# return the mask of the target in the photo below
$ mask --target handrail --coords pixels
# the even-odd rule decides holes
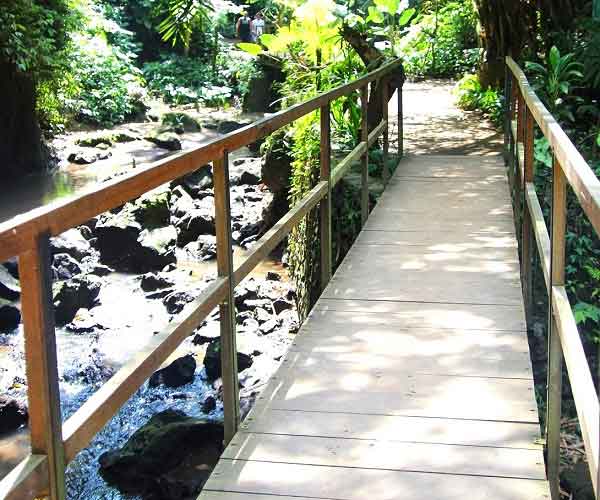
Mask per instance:
[[[560,464],[560,430],[563,358],[566,365],[585,446],[585,450],[596,499],[600,499],[600,422],[598,398],[565,286],[565,245],[567,214],[566,194],[567,186],[571,187],[597,235],[600,235],[600,182],[583,157],[532,89],[523,71],[512,58],[506,57],[505,144],[515,210],[515,220],[521,223],[520,257],[524,296],[528,318],[530,318],[533,299],[532,268],[532,238],[536,241],[549,301],[547,404],[546,421],[547,473],[553,500],[560,500],[559,474]],[[553,151],[552,184],[552,211],[550,232],[546,226],[534,183],[534,120]]]
[[[32,453],[0,481],[0,500],[10,500],[47,496],[54,500],[65,500],[64,472],[66,465],[84,448],[128,399],[165,361],[185,338],[194,331],[216,306],[220,306],[221,352],[225,438],[226,443],[233,437],[239,424],[239,407],[235,325],[234,289],[289,233],[313,208],[320,205],[321,249],[321,287],[325,288],[331,276],[331,191],[351,163],[361,158],[361,200],[368,200],[368,148],[383,135],[384,159],[384,174],[387,175],[388,119],[385,109],[381,121],[370,134],[366,134],[368,91],[370,82],[383,83],[383,95],[387,102],[390,83],[394,78],[398,92],[398,152],[402,156],[402,78],[396,78],[395,71],[401,70],[401,61],[397,59],[360,78],[258,121],[197,148],[164,159],[131,173],[90,188],[78,194],[31,211],[0,224],[0,262],[17,255],[21,269],[22,309],[24,328]],[[190,172],[213,161],[218,277],[141,351],[137,353],[66,421],[61,423],[51,283],[50,238]],[[245,261],[234,270],[232,257],[228,164],[228,152],[247,145],[317,109],[321,114],[321,177],[319,182],[283,217],[255,243]],[[330,103],[337,98],[348,95],[360,89],[363,136],[360,143],[341,163],[333,176],[330,168]],[[362,209],[365,220],[368,205]]]

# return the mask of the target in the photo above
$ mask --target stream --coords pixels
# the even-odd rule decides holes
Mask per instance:
[[[79,310],[72,321],[56,328],[59,379],[63,420],[71,415],[135,353],[139,351],[180,312],[169,307],[168,297],[177,296],[184,304],[199,293],[216,275],[216,261],[199,258],[179,242],[175,251],[177,262],[153,273],[170,283],[167,289],[149,293],[140,287],[142,272],[110,269],[92,278],[100,284],[97,298],[89,309]],[[213,312],[195,333],[184,341],[166,363],[188,354],[195,356],[197,367],[192,381],[177,388],[144,384],[73,461],[67,469],[68,499],[130,499],[147,497],[126,495],[105,483],[98,471],[98,459],[104,452],[120,447],[153,415],[167,409],[181,410],[188,416],[222,420],[222,408],[217,383],[209,381],[202,364],[206,347],[219,333],[218,315]],[[53,140],[60,157],[59,168],[50,173],[25,178],[4,190],[0,199],[0,222],[78,191],[109,178],[172,154],[143,139],[112,145],[110,157],[87,165],[76,165],[65,160],[77,141],[86,136],[125,131],[142,138],[156,123],[134,123],[108,131],[74,132]],[[252,356],[253,364],[240,373],[244,413],[252,403],[252,398],[276,368],[292,339],[297,327],[293,291],[279,254],[274,254],[255,269],[249,278],[269,316],[261,319],[253,303],[238,313],[238,351]],[[0,333],[0,394],[26,404],[26,385],[22,323],[13,331]],[[268,229],[267,212],[272,195],[258,181],[251,186],[240,183],[232,189],[232,209],[238,216],[241,233],[253,225],[243,219],[261,212],[260,233]],[[4,477],[29,451],[28,429],[23,427],[0,437],[0,478]],[[219,130],[204,128],[200,131],[179,135],[183,151],[219,137]],[[94,274],[104,257],[94,245],[95,233],[89,254],[80,260],[83,275]],[[230,154],[232,165],[251,165],[257,154],[243,148]],[[242,263],[248,251],[247,239],[234,250],[234,264]],[[212,110],[198,116],[203,119],[232,120],[231,113],[222,112],[220,117]],[[234,120],[248,123],[258,116],[236,116]],[[181,198],[174,198],[177,189],[171,185],[168,192],[181,206]],[[286,301],[285,310],[273,307],[275,301]],[[217,405],[205,405],[209,397],[215,398]],[[277,325],[267,330],[265,323]]]

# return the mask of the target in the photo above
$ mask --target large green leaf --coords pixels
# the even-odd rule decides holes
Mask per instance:
[[[416,11],[415,8],[409,8],[401,12],[398,24],[402,27],[407,25],[411,20]]]
[[[242,50],[254,56],[256,56],[262,52],[263,52],[263,50],[261,46],[257,44],[251,43],[242,42],[237,44],[237,47]]]
[[[368,7],[368,12],[369,14],[367,18],[367,22],[373,22],[377,24],[381,24],[384,20],[384,16],[382,12],[375,7],[371,6]]]
[[[379,11],[391,14],[392,15],[396,14],[400,4],[400,0],[374,0],[375,5]]]

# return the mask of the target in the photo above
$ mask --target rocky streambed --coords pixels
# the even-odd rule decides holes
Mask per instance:
[[[69,417],[134,354],[139,351],[216,278],[216,246],[212,167],[207,164],[192,174],[162,187],[52,239],[53,296],[57,329],[58,362],[63,419]],[[218,310],[214,312],[186,339],[160,370],[151,377],[71,464],[67,473],[68,495],[70,499],[119,498],[172,499],[194,498],[220,454],[222,410]],[[242,413],[248,412],[257,393],[278,365],[298,327],[294,292],[277,257],[237,287],[235,296]],[[17,261],[13,260],[0,265],[0,473],[5,474],[27,451],[27,390],[24,361],[24,343],[20,312],[20,287]],[[262,159],[239,155],[233,158],[230,170],[233,238],[236,244],[235,261],[243,260],[246,251],[273,223],[274,196],[262,182]]]

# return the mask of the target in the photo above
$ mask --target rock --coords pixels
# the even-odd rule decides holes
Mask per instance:
[[[221,363],[220,340],[216,339],[208,345],[203,363],[208,380],[217,380],[221,375]],[[237,352],[237,357],[238,373],[252,366],[253,362],[251,356],[241,352]]]
[[[141,288],[146,292],[148,292],[171,287],[175,284],[175,281],[169,277],[161,275],[154,273],[146,273],[141,277],[140,284]]]
[[[251,278],[246,280],[242,283],[236,287],[234,296],[235,304],[236,308],[240,311],[248,310],[249,308],[245,303],[249,300],[256,300],[258,297],[258,285],[255,279]]]
[[[168,366],[154,373],[149,380],[149,385],[152,387],[156,387],[162,384],[172,388],[184,385],[193,381],[196,367],[196,359],[190,354],[177,359]]]
[[[18,263],[18,259],[17,257],[13,257],[7,261],[5,261],[2,265],[13,278],[18,279],[19,279]]]
[[[177,186],[173,188],[171,195],[171,212],[172,218],[177,219],[182,217],[194,210],[195,206],[194,204],[194,200],[186,190],[181,186]]]
[[[5,395],[0,395],[0,436],[15,431],[20,427],[27,424],[28,418],[28,412],[26,406],[15,399]]]
[[[60,235],[51,239],[51,251],[53,255],[58,254],[65,253],[80,261],[85,257],[90,255],[93,251],[88,240],[87,240],[77,228],[73,228],[64,232]]]
[[[142,231],[141,225],[136,221],[130,212],[124,210],[117,214],[104,215],[98,222],[95,229],[95,233],[97,238],[97,246],[100,253],[101,261],[116,268],[120,268],[123,261],[127,262],[128,258],[134,251],[139,246],[138,239]]]
[[[272,318],[260,325],[260,332],[262,335],[266,335],[273,332],[274,331],[279,327],[279,320],[276,318]]]
[[[182,149],[181,141],[174,135],[170,133],[160,133],[156,135],[146,136],[144,139],[154,144],[160,148],[165,149],[171,151],[178,151]]]
[[[16,278],[12,276],[6,267],[0,264],[0,298],[12,301],[16,300],[20,297],[21,291],[19,283]]]
[[[223,134],[227,134],[234,131],[249,125],[249,122],[239,122],[231,120],[224,120],[219,123],[217,129],[218,133]]]
[[[114,142],[119,143],[125,143],[132,142],[138,140],[140,140],[140,137],[135,135],[129,134],[131,133],[120,131],[122,132],[117,132],[112,135],[111,137]]]
[[[72,321],[79,309],[83,308],[88,309],[92,308],[96,304],[100,289],[100,284],[97,277],[90,276],[80,276],[67,281],[60,281],[53,284],[53,298],[55,314],[55,320],[58,325],[64,325]]]
[[[233,161],[230,173],[230,184],[234,186],[239,185],[255,185],[260,183],[261,175],[261,158],[240,158]]]
[[[161,122],[163,126],[168,127],[179,133],[200,131],[202,127],[196,119],[186,113],[180,112],[168,112],[163,115]]]
[[[75,142],[76,145],[84,147],[96,147],[102,144],[111,148],[113,140],[112,136],[90,136],[80,139]]]
[[[167,227],[145,230],[141,233],[138,242],[140,248],[136,247],[131,257],[129,268],[136,272],[144,272],[161,269],[170,264],[176,262],[175,248],[177,239],[177,232],[173,226],[167,226]]]
[[[106,327],[98,322],[93,315],[88,309],[83,308],[78,310],[71,323],[66,325],[67,330],[77,334],[93,333],[94,331],[107,329]]]
[[[268,271],[266,275],[266,280],[273,281],[281,281],[282,279],[281,275],[279,273],[272,271]]]
[[[214,234],[215,230],[214,207],[203,205],[186,214],[176,222],[177,236],[177,244],[181,247],[185,246],[188,242],[196,241],[200,235],[207,234]]]
[[[82,273],[82,269],[78,261],[66,253],[54,254],[52,265],[56,279],[61,280],[67,280],[72,278],[77,275]]]
[[[170,183],[173,187],[182,186],[191,196],[196,197],[203,191],[213,187],[213,180],[212,167],[207,164],[192,172]]]
[[[270,143],[274,146],[266,150],[263,156],[261,164],[261,178],[263,182],[276,196],[281,195],[282,199],[286,199],[290,184],[291,174],[291,167],[293,160],[289,153],[289,148],[286,147],[285,133],[283,130],[275,133],[281,136],[281,140],[274,140]]]
[[[114,375],[114,371],[111,367],[107,365],[105,360],[101,354],[97,349],[93,349],[88,355],[78,356],[72,359],[68,365],[63,367],[62,379],[66,382],[73,383],[91,385],[102,383]]]
[[[572,500],[593,500],[595,499],[592,483],[589,472],[589,468],[586,462],[581,461],[561,468],[561,482],[566,492],[572,494]]]
[[[278,316],[282,323],[290,333],[295,333],[299,330],[300,324],[298,314],[295,309],[289,309],[281,312]]]
[[[0,298],[0,333],[10,333],[16,329],[20,323],[21,319],[21,315],[19,309],[14,305],[5,300]]]
[[[208,261],[216,258],[217,254],[217,250],[216,237],[212,235],[200,235],[197,241],[188,243],[184,248],[191,257],[195,260]]]
[[[163,299],[163,303],[166,307],[167,311],[171,314],[177,314],[183,310],[186,305],[194,300],[194,298],[189,292],[185,291],[176,291],[169,294]]]
[[[262,307],[257,307],[259,308],[256,308],[254,313],[257,321],[261,324],[267,322],[272,319],[272,315]]]
[[[115,271],[111,267],[98,263],[95,263],[90,271],[90,275],[91,274],[101,277],[106,276],[110,274]]]
[[[203,413],[209,413],[214,410],[216,409],[216,400],[214,396],[210,395],[209,394],[204,400],[201,407]]]
[[[136,200],[131,210],[136,220],[146,228],[154,228],[168,225],[170,218],[170,207],[169,207],[171,192],[162,186],[143,195]]]
[[[100,474],[107,483],[118,488],[122,493],[164,499],[172,499],[195,498],[217,462],[222,451],[223,425],[209,420],[189,417],[182,412],[169,409],[154,415],[149,421],[136,431],[122,448],[104,453],[99,458]],[[194,470],[193,474],[176,474],[177,468],[185,463],[189,470]],[[188,463],[192,456],[195,463]]]
[[[254,300],[250,299],[246,299],[243,304],[243,310],[254,310],[257,308],[262,308],[268,310],[266,311],[272,310],[272,301],[268,299],[256,299]]]
[[[280,314],[281,312],[285,310],[292,309],[294,306],[294,304],[282,298],[277,298],[273,303],[273,308],[276,314]]]
[[[112,156],[112,152],[96,148],[91,149],[86,148],[86,149],[75,150],[68,155],[68,161],[72,163],[80,165],[84,165],[91,164],[97,161],[107,159]]]

